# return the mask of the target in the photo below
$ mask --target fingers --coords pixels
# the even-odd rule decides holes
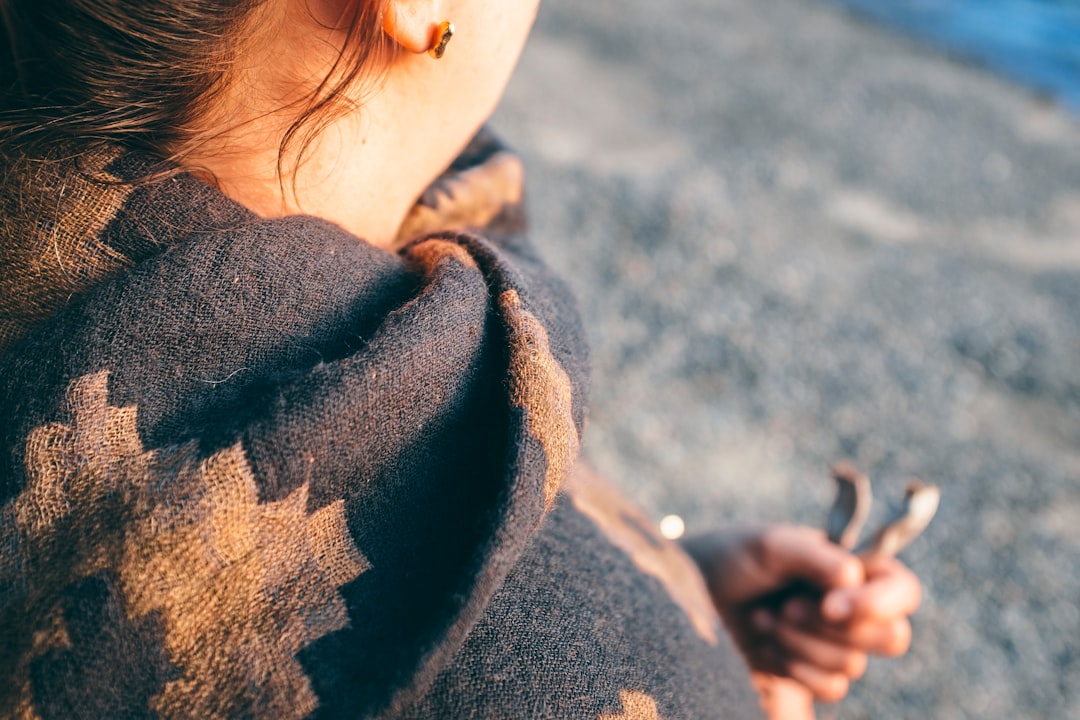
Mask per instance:
[[[817,699],[826,702],[837,702],[846,696],[850,687],[850,679],[842,674],[826,672],[812,664],[792,660],[788,665],[788,673],[790,677],[806,686],[814,695]]]
[[[815,628],[814,632],[826,641],[857,649],[862,652],[883,657],[897,657],[907,652],[911,642],[911,625],[906,619],[897,619],[887,623],[860,623],[839,629],[834,627],[824,626]]]
[[[814,720],[816,716],[813,703],[814,697],[805,686],[788,678],[755,671],[752,675],[753,683],[761,698],[762,706],[768,720]]]
[[[798,598],[788,602],[783,609],[781,616],[766,623],[758,618],[757,626],[761,628],[769,626],[770,631],[775,633],[786,623],[826,642],[863,653],[889,657],[894,657],[904,654],[911,644],[911,626],[906,617],[898,617],[885,620],[860,620],[839,624],[830,622],[823,617],[817,605],[808,599]]]
[[[715,603],[722,614],[738,606],[773,594],[786,592],[794,586],[804,585],[813,587],[819,593],[834,589],[859,586],[865,581],[865,574],[862,562],[846,550],[829,542],[823,532],[809,527],[778,525],[765,528],[736,529],[691,537],[682,541],[683,547],[696,561],[704,576]]]
[[[856,587],[864,582],[864,570],[861,563],[845,549],[830,542],[823,532],[808,527],[780,525],[769,528],[761,534],[752,549],[760,566],[780,584],[799,580],[808,582],[821,589]]]
[[[769,577],[788,587],[742,607],[736,615],[744,621],[735,633],[755,670],[795,680],[820,700],[833,702],[845,696],[852,681],[864,674],[869,654],[893,657],[906,653],[912,639],[908,617],[921,603],[921,585],[913,573],[893,558],[880,558],[864,563],[843,549],[829,543],[822,534],[807,528],[777,526],[759,534],[748,549],[763,577]]]
[[[865,653],[840,643],[835,643],[806,631],[782,617],[775,617],[767,610],[754,613],[750,620],[755,634],[748,657],[752,667],[756,670],[792,679],[804,685],[816,698],[831,702],[839,699],[846,695],[851,681],[862,676],[866,669],[867,657]]]
[[[897,657],[906,653],[911,646],[912,632],[910,623],[905,619],[899,619],[893,621],[879,636],[872,653],[886,657]]]
[[[742,634],[748,657],[754,669],[795,680],[803,684],[820,700],[832,702],[844,697],[851,682],[863,675],[867,666],[869,654],[896,656],[906,651],[911,639],[910,626],[906,618],[897,618],[887,621],[864,620],[841,624],[831,623],[821,616],[819,603],[809,596],[789,600],[779,612],[767,607],[756,608],[748,615]]]
[[[866,568],[866,582],[860,586],[837,588],[827,592],[821,603],[821,611],[824,618],[832,622],[873,621],[884,622],[911,615],[921,603],[921,585],[917,577],[899,561],[889,558],[873,560]]]
[[[784,649],[772,644],[760,646],[751,661],[756,671],[791,679],[802,685],[817,699],[828,702],[834,702],[841,699],[847,694],[851,679],[841,673],[826,670],[800,658],[794,657],[786,653]]]
[[[847,694],[851,682],[864,675],[868,662],[867,652],[890,657],[904,653],[910,641],[910,628],[906,620],[898,620],[885,626],[871,623],[853,626],[847,635],[833,628],[823,635],[805,631],[781,618],[767,636],[759,636],[753,651],[748,655],[752,666],[757,670],[793,679],[804,685],[817,699],[827,702],[836,702]]]
[[[828,638],[810,633],[790,623],[782,622],[777,625],[774,635],[776,642],[783,646],[789,655],[828,673],[840,674],[850,679],[857,679],[865,673],[867,662],[867,654],[847,644],[834,642]]]

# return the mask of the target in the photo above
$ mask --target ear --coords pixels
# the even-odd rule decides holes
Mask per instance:
[[[434,35],[442,18],[439,17],[440,0],[388,0],[382,22],[383,31],[399,45],[407,51],[418,54],[426,52],[432,45]]]

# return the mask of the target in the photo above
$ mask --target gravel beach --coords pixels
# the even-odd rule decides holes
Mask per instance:
[[[593,409],[585,445],[586,457],[658,517],[682,515],[690,531],[723,522],[794,521],[821,525],[832,493],[829,466],[849,457],[873,478],[880,507],[900,498],[911,475],[939,484],[944,493],[939,516],[904,556],[925,582],[912,651],[899,661],[875,661],[847,700],[825,712],[840,718],[1078,718],[1080,708],[1080,123],[1052,103],[976,67],[868,23],[823,0],[548,1],[494,124],[526,157],[535,240],[577,292],[594,349]]]

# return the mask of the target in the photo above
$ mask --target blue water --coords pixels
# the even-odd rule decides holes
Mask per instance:
[[[1056,97],[1073,111],[1080,111],[1080,0],[836,0],[865,15],[981,63],[1000,74]]]

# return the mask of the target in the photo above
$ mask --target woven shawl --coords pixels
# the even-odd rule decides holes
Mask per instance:
[[[756,711],[745,668],[719,626],[690,561],[653,532],[647,519],[575,464],[585,415],[586,351],[571,297],[524,237],[521,163],[485,131],[419,201],[402,228],[400,249],[388,253],[312,216],[261,219],[188,174],[142,181],[154,167],[146,158],[108,148],[43,158],[5,157],[0,204],[0,718],[558,717],[569,718],[746,717]]]

